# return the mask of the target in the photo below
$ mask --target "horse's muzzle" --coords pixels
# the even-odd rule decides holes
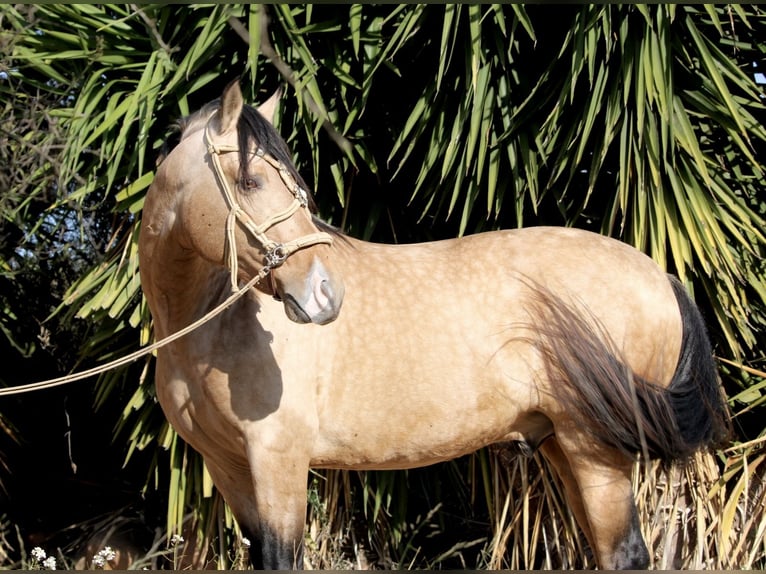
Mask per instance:
[[[309,276],[297,290],[292,290],[286,285],[282,293],[282,298],[287,317],[297,323],[313,323],[321,325],[329,323],[336,319],[340,311],[344,294],[343,283],[331,277],[321,262],[315,260],[311,268]]]

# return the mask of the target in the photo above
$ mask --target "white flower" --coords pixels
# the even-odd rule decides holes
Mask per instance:
[[[95,555],[93,559],[93,565],[98,568],[102,568],[105,567],[106,563],[115,559],[116,555],[115,551],[109,546],[106,546]]]
[[[100,556],[106,560],[106,561],[110,561],[115,559],[116,555],[115,551],[109,546],[105,546],[98,554]]]
[[[49,570],[56,570],[56,562],[55,558],[52,556],[43,560],[42,563],[43,567]]]
[[[248,538],[244,537],[242,537],[241,542],[244,547],[249,548],[250,548],[251,544],[250,540]]]
[[[170,543],[173,546],[180,544],[184,542],[184,539],[181,535],[175,534],[171,536]]]
[[[32,557],[36,560],[36,561],[41,562],[47,557],[46,553],[42,548],[38,547],[34,547],[31,552]]]

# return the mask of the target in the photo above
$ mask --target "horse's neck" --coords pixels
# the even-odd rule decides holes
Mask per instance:
[[[198,319],[230,294],[229,275],[225,269],[215,266],[170,241],[160,244],[146,272],[148,285],[144,289],[151,304],[159,336],[164,337],[184,327]]]

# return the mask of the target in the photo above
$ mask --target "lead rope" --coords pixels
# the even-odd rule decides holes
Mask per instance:
[[[30,384],[0,389],[0,396],[18,394],[60,386],[72,382],[84,379],[119,367],[134,361],[182,337],[213,318],[230,306],[257,283],[269,274],[271,268],[265,267],[246,284],[231,295],[223,302],[196,321],[184,328],[150,345],[119,359],[114,360],[106,364],[69,375]]]

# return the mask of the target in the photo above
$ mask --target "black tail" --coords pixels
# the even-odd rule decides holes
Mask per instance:
[[[553,391],[575,420],[582,423],[597,439],[631,456],[638,452],[667,462],[686,459],[702,447],[720,445],[729,436],[730,420],[725,398],[721,390],[709,340],[701,314],[679,281],[670,277],[682,318],[683,334],[679,359],[673,379],[665,388],[636,377],[620,357],[620,353],[606,332],[594,317],[586,316],[547,290],[536,287],[538,308],[537,344],[544,356]]]
[[[719,381],[712,350],[702,316],[680,281],[673,276],[669,276],[681,313],[683,325],[683,335],[681,352],[673,379],[667,391],[675,416],[681,436],[687,444],[694,448],[706,445],[720,445],[730,437],[731,429],[730,414]]]

